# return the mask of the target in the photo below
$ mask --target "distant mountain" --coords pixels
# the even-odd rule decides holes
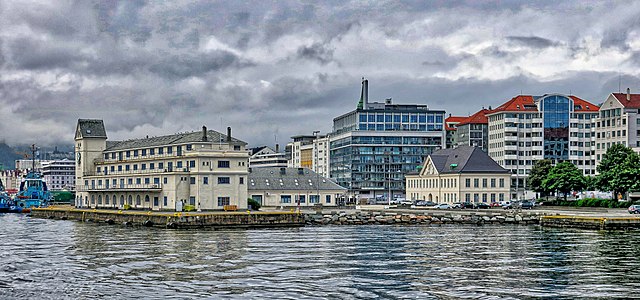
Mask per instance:
[[[13,148],[8,145],[4,142],[0,142],[0,162],[2,165],[2,169],[14,169],[15,167],[15,160],[20,159],[25,157],[19,153]]]

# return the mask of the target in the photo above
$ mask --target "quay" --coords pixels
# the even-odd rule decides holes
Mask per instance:
[[[617,230],[640,229],[640,217],[601,217],[583,216],[561,215],[556,215],[554,216],[542,216],[540,220],[540,225],[544,227],[573,228],[600,230]]]
[[[221,211],[203,212],[166,212],[123,210],[91,209],[74,208],[70,206],[53,206],[45,208],[36,208],[31,210],[31,216],[37,218],[68,220],[75,220],[85,222],[92,222],[108,224],[120,224],[124,225],[171,228],[249,228],[272,227],[297,227],[304,226],[304,218],[302,214],[295,212],[270,212],[248,211],[226,212]]]

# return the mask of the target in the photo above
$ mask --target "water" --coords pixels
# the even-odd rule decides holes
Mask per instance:
[[[171,230],[100,225],[70,221],[35,219],[20,215],[7,214],[0,217],[0,299],[108,299],[139,298],[143,299],[228,298],[314,299],[327,298],[392,299],[397,298],[430,299],[615,298],[637,298],[640,285],[640,235],[636,232],[609,233],[577,230],[545,229],[533,226],[492,226],[476,227],[460,225],[444,226],[335,226],[286,229],[236,230]]]

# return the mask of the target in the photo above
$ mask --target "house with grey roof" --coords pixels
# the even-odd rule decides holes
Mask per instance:
[[[407,196],[414,200],[424,200],[442,203],[469,202],[484,202],[488,203],[508,200],[510,193],[510,180],[511,172],[501,166],[479,147],[465,146],[439,150],[428,156],[424,163],[416,174],[410,174],[406,175]]]
[[[335,206],[339,204],[344,200],[346,189],[340,186],[330,179],[326,178],[307,168],[277,167],[268,167],[264,168],[251,168],[249,174],[249,180],[248,189],[249,197],[259,202],[264,206],[277,207],[312,207],[317,204],[321,204],[324,206]]]
[[[79,119],[76,127],[75,142],[76,166],[76,206],[98,208],[127,208],[151,210],[181,210],[188,205],[197,210],[214,210],[234,207],[241,210],[247,207],[248,153],[245,148],[246,143],[231,136],[231,128],[227,127],[227,135],[203,127],[202,131],[198,131],[117,141],[109,141],[103,120],[93,119]]]

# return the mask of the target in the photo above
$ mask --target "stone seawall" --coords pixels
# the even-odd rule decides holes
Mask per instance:
[[[558,215],[554,216],[545,216],[541,217],[540,222],[541,225],[546,227],[569,228],[591,229],[600,230],[617,230],[636,229],[640,229],[640,218],[636,217],[593,217],[575,216]]]
[[[166,212],[157,212],[102,210],[63,208],[50,208],[32,209],[31,217],[66,220],[72,220],[110,224],[117,224],[143,226],[149,226],[169,228],[195,228],[208,227],[212,228],[225,227],[255,228],[260,227],[295,227],[304,226],[304,218],[301,213],[285,212],[185,212],[180,213]]]
[[[492,214],[481,215],[471,214],[442,213],[434,212],[407,213],[393,212],[369,211],[339,212],[333,211],[325,215],[321,212],[305,214],[305,223],[308,225],[364,225],[368,224],[377,225],[399,225],[404,224],[408,225],[415,224],[470,224],[474,225],[493,224],[537,224],[539,221],[539,216],[535,214],[509,213],[505,213],[496,215]]]

